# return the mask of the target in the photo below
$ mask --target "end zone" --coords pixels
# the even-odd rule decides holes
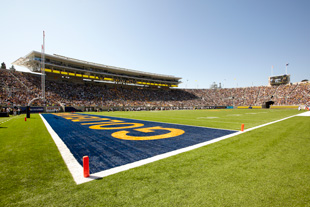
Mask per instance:
[[[57,114],[58,116],[51,114],[46,114],[40,115],[49,132],[54,140],[69,170],[77,184],[83,183],[147,164],[162,159],[208,145],[237,135],[252,130],[293,117],[292,116],[279,120],[241,131],[237,131],[180,125],[128,119],[95,115],[75,114]],[[175,134],[174,136],[159,139],[147,140],[125,140],[111,136],[116,132],[125,131],[129,137],[149,137],[162,135],[163,133],[168,134],[169,129],[174,129],[183,130],[184,133]],[[91,176],[87,178],[83,177],[82,157],[86,155],[90,157]],[[144,128],[151,128],[160,127],[167,130],[146,130]],[[137,128],[127,128],[133,126]]]

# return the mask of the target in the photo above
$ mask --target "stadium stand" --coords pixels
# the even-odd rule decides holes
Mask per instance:
[[[81,79],[88,79],[89,81],[102,82],[115,83],[136,85],[154,87],[154,88],[163,87],[178,87],[181,78],[169,75],[165,75],[146,72],[112,66],[85,61],[67,57],[55,54],[53,55],[48,54],[44,54],[45,58],[41,59],[43,54],[36,51],[32,51],[24,57],[22,57],[12,63],[15,65],[26,67],[33,72],[45,73],[47,78],[53,78],[57,79],[61,76],[64,76],[69,79],[73,79],[76,81],[81,81]],[[41,69],[42,60],[44,60],[44,68]]]
[[[310,82],[303,82],[294,84],[273,86],[260,86],[240,88],[197,89],[152,88],[118,84],[112,84],[82,81],[83,82],[71,82],[64,78],[59,80],[46,80],[46,104],[40,99],[33,102],[31,106],[58,106],[62,104],[66,106],[81,107],[91,107],[94,109],[100,109],[117,107],[126,110],[161,109],[206,108],[210,106],[262,106],[268,101],[273,101],[275,105],[309,105],[310,101]],[[33,99],[41,95],[41,76],[37,74],[12,71],[5,69],[0,69],[0,107],[26,106]]]
[[[0,106],[5,108],[17,106],[40,106],[51,107],[60,106],[64,109],[66,107],[74,107],[78,110],[143,110],[166,109],[178,109],[217,108],[243,106],[258,106],[263,107],[271,104],[280,106],[287,105],[309,105],[310,97],[310,85],[309,81],[293,84],[282,84],[284,76],[268,77],[274,81],[268,86],[260,86],[240,88],[193,89],[176,89],[181,82],[179,77],[138,71],[134,70],[84,61],[59,55],[53,55],[45,54],[45,67],[41,70],[41,61],[42,53],[33,51],[23,57],[18,59],[12,64],[26,67],[33,72],[29,73],[18,72],[12,69],[8,70],[3,67],[0,71]],[[45,101],[38,97],[42,97],[42,87],[45,88]],[[41,74],[46,74],[43,83],[43,87],[41,80]],[[51,112],[55,108],[50,108]]]

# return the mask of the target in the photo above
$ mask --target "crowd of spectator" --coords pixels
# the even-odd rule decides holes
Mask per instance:
[[[300,105],[309,104],[310,100],[310,83],[303,83],[275,86],[262,86],[239,88],[196,89],[159,89],[121,85],[110,85],[92,82],[76,83],[60,80],[46,80],[45,90],[46,99],[44,103],[42,99],[33,100],[32,105],[38,105],[57,106],[61,105],[70,106],[116,107],[191,107],[214,106],[260,106],[269,101],[274,101],[274,105]],[[0,72],[0,106],[26,106],[32,100],[41,96],[41,77],[38,75],[1,69]]]

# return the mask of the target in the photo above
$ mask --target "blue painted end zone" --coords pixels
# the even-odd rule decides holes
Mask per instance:
[[[204,142],[230,134],[234,133],[236,131],[180,125],[128,119],[95,115],[73,114],[74,115],[93,117],[104,118],[131,123],[138,123],[144,125],[135,128],[119,129],[112,129],[114,125],[105,127],[111,127],[111,129],[93,129],[89,126],[98,125],[101,121],[83,121],[75,122],[69,119],[51,114],[42,114],[53,129],[63,141],[79,163],[83,166],[82,159],[86,154],[90,159],[90,172],[95,173],[138,161],[144,159],[190,146]],[[113,133],[121,131],[128,131],[127,135],[131,137],[153,137],[167,133],[167,130],[155,130],[152,132],[145,132],[134,130],[137,129],[142,129],[148,127],[158,127],[182,130],[185,132],[181,135],[169,138],[150,140],[129,140],[119,139],[112,136]]]

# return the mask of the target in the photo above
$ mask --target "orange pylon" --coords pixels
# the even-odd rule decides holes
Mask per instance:
[[[84,156],[83,159],[83,169],[84,177],[89,177],[90,176],[89,169],[89,157],[88,156]]]

